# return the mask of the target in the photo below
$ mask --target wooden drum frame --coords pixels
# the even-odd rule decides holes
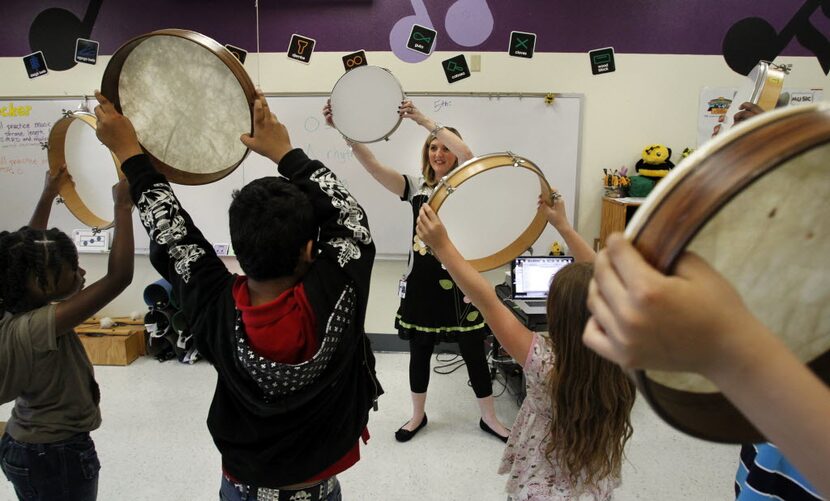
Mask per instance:
[[[437,213],[446,200],[464,183],[475,176],[495,169],[506,168],[517,168],[527,170],[538,176],[541,196],[548,201],[559,195],[553,192],[541,169],[532,162],[511,152],[502,152],[476,157],[469,160],[441,178],[428,202],[429,206]],[[477,271],[488,271],[504,265],[530,248],[543,232],[547,224],[545,216],[541,211],[537,211],[533,219],[518,238],[501,250],[486,257],[468,260]]]
[[[236,57],[223,46],[209,37],[192,31],[177,29],[163,29],[139,36],[125,43],[114,53],[105,70],[101,86],[102,94],[110,100],[118,111],[122,112],[122,97],[119,92],[122,70],[130,54],[142,43],[154,37],[165,36],[184,39],[215,55],[229,70],[239,83],[249,106],[248,112],[251,118],[249,133],[253,134],[253,118],[251,108],[256,98],[256,90],[245,69]],[[221,170],[207,173],[190,172],[167,164],[155,156],[142,143],[142,148],[159,172],[163,173],[171,182],[188,185],[207,184],[218,180],[230,174],[245,158],[250,151],[246,148],[239,159]]]
[[[789,69],[764,61],[760,61],[748,76],[749,81],[736,93],[725,116],[725,128],[731,128],[734,124],[734,115],[740,111],[740,106],[745,102],[750,102],[759,106],[762,110],[767,111],[774,110],[782,91],[785,77],[788,73]]]
[[[830,384],[830,333],[822,332],[828,317],[824,304],[829,293],[823,270],[829,269],[820,260],[809,263],[780,249],[772,250],[763,244],[787,238],[787,244],[813,254],[826,247],[828,223],[821,222],[822,200],[807,202],[804,187],[825,193],[830,145],[830,105],[807,105],[784,108],[761,115],[737,126],[709,142],[686,159],[658,184],[628,225],[625,234],[648,262],[663,273],[671,274],[678,258],[687,247],[706,249],[724,269],[718,271],[728,277],[750,308],[765,324],[787,319],[782,326],[767,325],[796,353],[825,384]],[[672,426],[695,437],[725,443],[752,443],[765,441],[764,436],[707,380],[696,374],[636,370],[632,372],[637,385],[656,412]],[[804,330],[797,322],[804,308],[815,313]],[[764,282],[791,275],[796,275],[792,284]],[[820,212],[813,219],[805,218],[801,211],[809,202],[811,211]],[[782,304],[775,313],[757,305],[770,303]],[[769,266],[770,258],[784,264],[780,270]],[[749,215],[746,205],[751,204],[757,211]],[[758,191],[770,188],[764,197],[758,197]],[[717,232],[726,228],[734,230],[720,236]],[[796,273],[806,273],[807,280],[800,279]],[[792,194],[787,188],[802,190]],[[759,222],[746,225],[753,218]],[[821,175],[824,183],[816,182]]]
[[[76,111],[67,113],[53,125],[50,131],[48,141],[48,160],[50,172],[54,175],[66,162],[66,138],[70,125],[78,120],[95,130],[97,126],[97,118],[93,113]],[[112,227],[115,221],[108,221],[95,214],[80,197],[73,183],[69,181],[62,184],[59,188],[59,193],[70,212],[80,221],[95,230],[103,230]],[[119,180],[124,178],[117,158],[110,152],[113,162]],[[100,188],[110,194],[110,186],[104,186]]]

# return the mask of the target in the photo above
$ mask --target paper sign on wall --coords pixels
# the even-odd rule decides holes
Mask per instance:
[[[77,229],[73,231],[73,239],[79,252],[88,253],[97,253],[109,251],[109,233],[105,231],[97,231],[90,229]]]

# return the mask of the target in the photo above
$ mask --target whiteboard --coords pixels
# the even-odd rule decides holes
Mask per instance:
[[[531,96],[466,94],[462,95],[430,95],[409,93],[408,97],[427,115],[442,124],[457,128],[475,155],[509,150],[531,160],[541,168],[550,184],[565,196],[569,218],[575,222],[580,168],[581,95],[557,96],[552,104],[546,105],[542,95]],[[379,257],[405,256],[411,244],[412,219],[410,206],[381,186],[362,168],[336,130],[325,125],[321,112],[328,95],[294,96],[268,96],[270,108],[287,127],[294,146],[303,148],[311,158],[318,158],[339,176],[366,211]],[[388,140],[368,145],[377,158],[387,166],[416,177],[420,175],[421,149],[428,132],[410,120],[405,120]],[[261,157],[253,156],[245,161],[245,182],[272,173],[276,170]],[[545,247],[558,237],[550,226],[538,241]],[[496,197],[526,196],[535,200],[539,192],[516,194],[506,190],[490,195]],[[530,221],[520,221],[515,224],[526,226]],[[487,214],[478,214],[483,219],[489,218]]]
[[[462,94],[427,95],[410,93],[409,97],[426,114],[438,122],[458,128],[475,155],[509,150],[531,160],[541,168],[551,185],[564,195],[570,220],[577,221],[582,96],[578,95],[559,95],[549,106],[541,96]],[[269,107],[287,127],[294,146],[304,149],[309,157],[319,159],[340,177],[366,211],[379,258],[398,258],[407,255],[410,246],[412,225],[410,206],[383,188],[361,167],[337,131],[325,125],[321,112],[328,95],[268,95]],[[31,108],[26,116],[0,116],[0,198],[4,210],[0,211],[0,229],[16,229],[27,222],[42,189],[44,172],[48,169],[46,152],[41,146],[54,122],[62,116],[62,110],[76,110],[83,97],[50,99],[0,98],[0,112],[10,106]],[[259,177],[277,174],[276,165],[252,152],[237,170],[218,182],[201,186],[173,185],[174,190],[208,240],[213,243],[230,243],[227,211],[234,190]],[[387,141],[370,144],[370,148],[381,162],[400,171],[417,177],[420,172],[420,150],[428,132],[406,119]],[[63,205],[53,207],[50,224],[68,232],[83,227]],[[146,252],[149,246],[148,238],[134,213],[135,244],[137,252]],[[538,244],[544,247],[560,237],[548,226]],[[536,193],[511,193],[508,188],[491,197],[536,197]],[[545,253],[545,249],[537,248],[536,253]],[[475,217],[488,218],[486,213]]]

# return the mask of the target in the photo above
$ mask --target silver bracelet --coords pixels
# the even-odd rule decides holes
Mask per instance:
[[[439,122],[435,122],[435,126],[430,132],[430,134],[433,138],[437,136],[437,134],[440,130],[444,128],[444,125],[440,124]]]

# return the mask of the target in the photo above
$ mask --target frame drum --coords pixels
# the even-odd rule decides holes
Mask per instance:
[[[360,66],[349,71],[340,77],[332,90],[330,97],[334,125],[345,138],[353,142],[370,143],[386,139],[397,129],[402,120],[397,110],[405,97],[400,84],[389,70],[376,66]]]
[[[711,140],[676,167],[658,185],[635,214],[625,232],[648,262],[664,273],[671,273],[678,256],[686,249],[696,252],[729,280],[742,296],[747,307],[826,383],[830,382],[830,266],[826,263],[830,250],[830,220],[827,216],[827,201],[830,195],[830,108],[826,104],[782,108],[759,116]],[[766,440],[711,382],[696,374],[655,371],[633,371],[638,386],[657,413],[671,425],[693,436],[719,442],[752,443]]]
[[[536,192],[546,199],[555,196],[542,172],[533,162],[509,152],[489,154],[471,159],[449,173],[440,180],[428,202],[431,208],[440,215],[442,221],[458,250],[477,271],[488,271],[504,265],[530,248],[540,236],[547,224],[544,214],[538,210]],[[531,221],[525,228],[519,225],[526,221]],[[505,196],[494,197],[495,192]]]
[[[249,152],[239,139],[243,133],[252,133],[252,105],[256,97],[254,86],[239,60],[219,43],[201,34],[184,30],[168,29],[153,32],[130,40],[115,52],[105,70],[102,82],[102,93],[133,123],[142,147],[158,170],[173,182],[192,185],[209,183],[229,175],[244,159]]]
[[[111,227],[114,219],[114,205],[111,187],[123,177],[117,159],[98,139],[96,135],[97,118],[89,112],[70,112],[56,122],[50,131],[48,142],[48,159],[50,170],[53,174],[65,163],[73,182],[64,183],[58,190],[69,211],[80,221],[90,227],[101,230]]]
[[[723,128],[731,128],[734,124],[734,115],[740,111],[740,105],[747,101],[756,104],[765,111],[769,111],[775,108],[783,88],[784,78],[788,70],[761,60],[753,69],[748,76],[748,80],[736,93],[724,118]]]

